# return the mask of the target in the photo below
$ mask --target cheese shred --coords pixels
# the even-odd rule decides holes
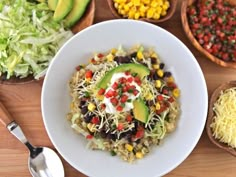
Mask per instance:
[[[220,96],[214,105],[213,110],[215,114],[214,118],[213,116],[213,121],[210,126],[211,127],[213,132],[213,136],[221,142],[225,143],[234,148],[236,148],[236,87],[232,87],[234,88],[231,88],[221,92]]]

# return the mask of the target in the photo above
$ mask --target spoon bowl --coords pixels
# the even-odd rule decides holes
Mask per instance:
[[[11,133],[27,147],[30,153],[29,155],[28,164],[29,170],[32,176],[35,177],[64,177],[64,168],[62,163],[60,159],[56,153],[52,149],[45,147],[35,147],[29,143],[29,142],[24,135],[23,132],[18,124],[14,121],[9,113],[3,104],[0,101],[0,121],[10,132]]]

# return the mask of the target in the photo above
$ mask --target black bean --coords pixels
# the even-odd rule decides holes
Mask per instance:
[[[103,138],[106,138],[107,136],[107,134],[105,130],[103,130],[100,132],[100,136]]]
[[[114,59],[118,64],[123,63],[131,63],[132,61],[130,56],[116,56]]]
[[[137,54],[137,52],[132,52],[134,53],[130,54],[131,58],[136,58]]]
[[[93,115],[90,115],[88,114],[84,117],[84,121],[87,123],[90,123],[91,119],[92,121]]]
[[[88,110],[87,106],[83,106],[85,107],[82,107],[81,112],[84,116],[88,111]]]
[[[153,106],[154,104],[154,102],[152,100],[147,102],[148,104],[148,106]]]
[[[157,62],[157,58],[153,57],[151,57],[151,64],[156,64]]]
[[[165,65],[164,63],[160,63],[160,69],[162,69],[166,66]]]
[[[157,73],[156,71],[153,75],[153,80],[158,80],[159,78],[158,74]]]
[[[108,133],[107,138],[112,140],[116,140],[116,137],[118,137],[114,134]]]
[[[120,140],[121,139],[125,137],[126,135],[126,131],[125,133],[121,133],[118,139]]]
[[[167,72],[169,71],[165,72],[164,73],[164,77],[170,77],[172,75],[171,72]]]

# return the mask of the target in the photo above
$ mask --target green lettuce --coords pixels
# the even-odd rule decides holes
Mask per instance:
[[[37,3],[31,2],[24,0],[0,0],[0,75],[6,74],[8,80],[11,76],[15,76],[22,78],[32,75],[37,79],[44,75],[51,61],[61,46],[73,35],[71,31],[64,28],[63,24],[53,21],[53,13],[48,7],[46,3]]]

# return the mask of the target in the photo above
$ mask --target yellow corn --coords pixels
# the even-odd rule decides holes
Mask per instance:
[[[136,158],[140,159],[144,157],[143,156],[142,152],[138,152],[135,154]]]
[[[114,54],[112,55],[116,54],[117,50],[117,49],[113,48],[112,50],[111,48],[111,54]]]
[[[114,57],[111,53],[106,56],[107,61],[112,62],[114,58]]]
[[[143,53],[140,51],[138,51],[137,54],[137,58],[140,60],[144,58]]]
[[[162,84],[160,80],[156,80],[155,83],[156,88],[160,88]]]
[[[153,66],[152,64],[153,69],[159,69],[159,65],[158,64],[154,64]]]
[[[167,78],[167,82],[169,83],[174,82],[174,78],[171,76]]]
[[[90,132],[95,132],[96,128],[95,130],[95,124],[89,123],[87,124],[87,128],[88,128]]]
[[[146,101],[147,100],[152,100],[154,97],[150,92],[145,96]]]
[[[164,75],[164,74],[163,70],[159,69],[157,70],[157,74],[159,77],[163,77]]]
[[[98,100],[103,100],[104,99],[104,95],[101,95],[97,94],[96,97]]]
[[[169,2],[169,0],[114,0],[114,5],[118,12],[120,14],[124,17],[127,17],[133,19],[137,19],[137,20],[141,17],[154,19],[158,20],[161,16],[163,16],[167,14],[167,11],[170,5]]]
[[[130,152],[134,151],[133,150],[133,146],[129,144],[125,144],[125,148]]]
[[[180,90],[177,88],[175,88],[172,92],[173,96],[176,98],[178,98],[180,95]]]
[[[92,112],[94,111],[96,107],[93,103],[89,103],[88,106],[88,110]]]
[[[156,53],[154,51],[151,55],[151,57],[156,58],[158,57]]]
[[[160,103],[156,103],[156,108],[155,106],[156,110],[160,110],[161,106]]]

